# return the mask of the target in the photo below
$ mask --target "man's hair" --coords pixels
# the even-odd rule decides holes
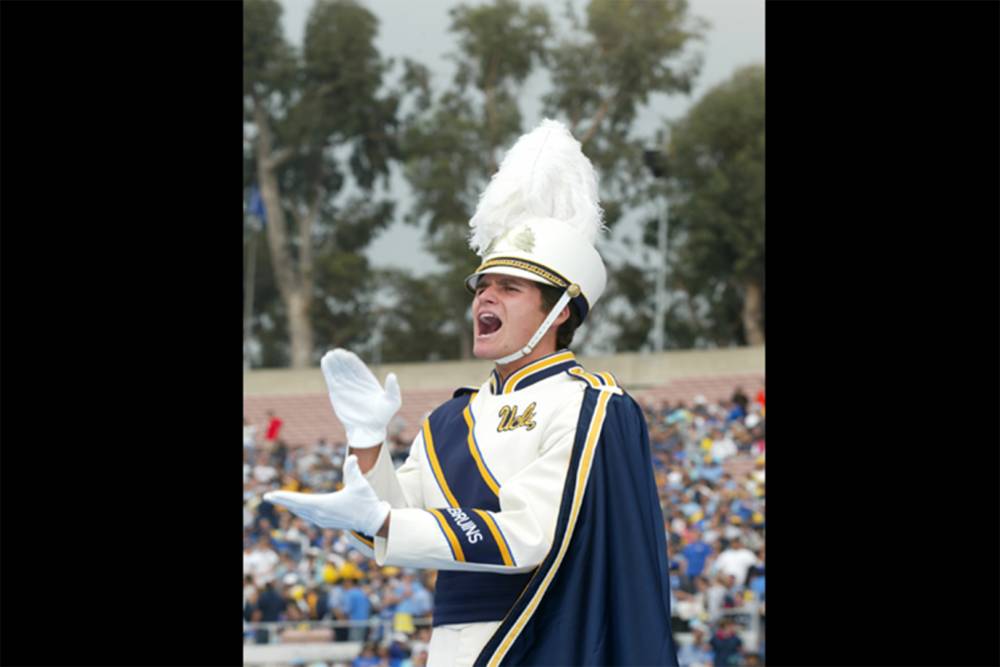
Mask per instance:
[[[557,329],[557,334],[556,349],[568,348],[572,341],[575,331],[581,325],[581,319],[574,306],[571,302],[569,305],[570,317]],[[542,304],[542,311],[547,314],[555,305],[564,292],[563,288],[536,283],[540,289]]]

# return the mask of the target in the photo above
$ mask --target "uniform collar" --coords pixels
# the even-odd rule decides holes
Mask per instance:
[[[525,388],[542,380],[565,371],[579,365],[571,351],[563,349],[541,358],[514,372],[507,378],[506,382],[502,382],[496,368],[491,373],[489,383],[490,393],[494,395],[507,394]]]

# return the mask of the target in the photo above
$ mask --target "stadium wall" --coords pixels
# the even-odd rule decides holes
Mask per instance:
[[[639,388],[658,386],[672,379],[741,374],[764,374],[764,346],[722,349],[669,351],[658,353],[623,353],[605,356],[577,356],[580,363],[589,370],[611,372],[624,387]],[[493,365],[490,361],[471,360],[463,361],[427,362],[388,364],[371,367],[380,380],[389,372],[395,372],[403,389],[451,389],[468,384],[479,384],[486,378]],[[284,369],[258,369],[244,373],[244,396],[320,393],[327,392],[318,367],[300,370]]]
[[[691,350],[644,354],[628,353],[605,356],[580,356],[579,360],[587,370],[611,372],[622,386],[639,401],[655,404],[665,401],[689,403],[699,394],[711,401],[728,399],[735,386],[741,386],[751,397],[764,380],[764,347],[748,347],[712,350]],[[284,422],[280,437],[292,446],[311,444],[321,437],[333,442],[343,439],[343,429],[330,407],[322,374],[318,367],[302,370],[280,369],[255,370],[244,373],[244,415],[251,423],[264,424],[268,410],[273,410]],[[492,367],[491,361],[464,361],[388,364],[371,368],[380,382],[389,371],[397,373],[403,395],[403,405],[393,427],[404,441],[412,439],[427,413],[449,397],[456,387],[467,385],[477,385],[486,379]]]

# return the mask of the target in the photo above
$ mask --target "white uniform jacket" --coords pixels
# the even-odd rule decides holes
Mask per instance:
[[[609,373],[588,374],[578,365],[572,352],[562,350],[527,365],[501,383],[495,370],[479,389],[463,388],[425,419],[404,464],[396,471],[385,447],[366,477],[380,497],[392,505],[388,538],[354,535],[372,550],[379,565],[518,575],[514,579],[493,576],[461,578],[461,584],[440,572],[435,603],[435,624],[501,620],[550,549],[586,386],[615,385]],[[459,597],[466,601],[458,609],[450,602]]]

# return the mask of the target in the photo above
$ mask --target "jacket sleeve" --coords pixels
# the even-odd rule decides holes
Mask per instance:
[[[419,507],[423,503],[420,478],[420,469],[423,444],[422,434],[418,433],[411,446],[410,452],[405,462],[399,469],[395,469],[387,445],[382,445],[375,465],[364,475],[373,488],[379,498],[388,502],[394,508]],[[374,537],[349,530],[349,535],[353,538],[354,546],[360,549],[365,556],[370,558],[374,557]]]
[[[375,538],[374,543],[375,559],[381,565],[515,574],[532,571],[546,555],[552,543],[562,490],[573,448],[579,409],[563,409],[547,427],[536,459],[503,483],[499,492],[499,512],[473,507],[409,508],[391,510],[388,538]]]
[[[419,507],[423,505],[420,476],[420,468],[422,459],[423,441],[422,433],[418,433],[412,444],[407,459],[399,469],[395,469],[387,445],[382,445],[379,455],[375,464],[365,475],[366,480],[370,483],[379,498],[388,502],[394,508]]]

